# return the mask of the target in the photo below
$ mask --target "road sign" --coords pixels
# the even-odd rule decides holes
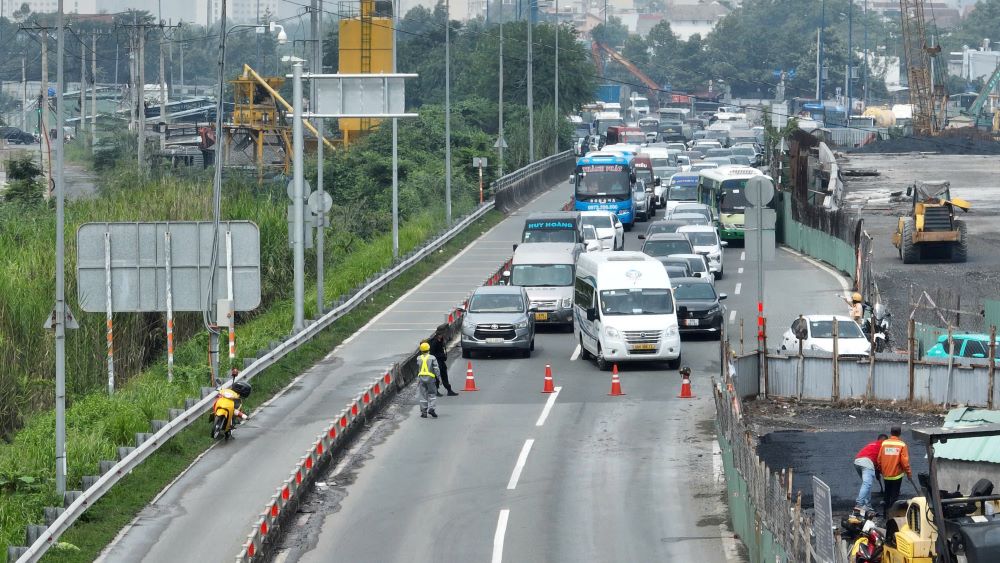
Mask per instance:
[[[754,176],[747,181],[744,194],[748,202],[755,206],[765,206],[769,204],[773,198],[774,194],[774,185],[770,178],[763,176]]]
[[[313,191],[308,198],[308,204],[311,212],[315,215],[328,213],[332,207],[332,198],[329,193],[325,191]]]
[[[812,479],[814,514],[814,529],[816,536],[816,550],[817,560],[822,563],[834,563],[835,540],[834,539],[830,487],[821,480],[813,475]]]
[[[493,147],[496,148],[503,148],[505,149],[509,147],[503,138],[498,138],[498,140],[494,143]]]
[[[290,180],[286,186],[286,194],[289,199],[294,202],[295,199],[294,194],[294,180]],[[308,197],[312,192],[311,186],[307,180],[303,180],[303,197]]]
[[[776,210],[766,208],[759,210],[752,208],[747,208],[745,216],[745,252],[748,261],[759,261],[758,252],[762,250],[764,261],[770,261],[774,260],[776,244],[775,239]],[[763,229],[758,229],[758,210],[763,220]],[[762,243],[757,241],[757,236],[764,236]]]
[[[107,291],[105,248],[106,233],[110,236],[112,310],[116,312],[166,312],[166,269],[165,232],[171,235],[170,256],[172,307],[174,311],[201,311],[207,304],[227,297],[227,265],[226,231],[231,232],[232,254],[233,299],[235,311],[249,311],[259,306],[261,298],[260,265],[260,238],[258,226],[248,221],[221,221],[216,250],[215,292],[210,294],[211,265],[214,231],[213,222],[88,223],[81,226],[77,232],[78,305],[86,312],[105,312]]]
[[[308,117],[341,118],[398,118],[417,117],[416,113],[406,113],[405,108],[405,79],[418,77],[414,74],[308,74],[303,77],[309,79],[315,87],[317,102],[313,112]]]
[[[488,159],[485,157],[473,157],[472,162],[472,166],[478,168],[483,168],[488,167]]]

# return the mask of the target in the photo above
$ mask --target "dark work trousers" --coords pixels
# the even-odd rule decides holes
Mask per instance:
[[[440,377],[436,378],[437,387],[444,386],[447,391],[451,392],[452,390],[448,377],[447,356],[437,357],[440,374]]]
[[[899,497],[903,478],[895,479],[884,478],[884,501],[885,513],[887,516],[889,510]]]

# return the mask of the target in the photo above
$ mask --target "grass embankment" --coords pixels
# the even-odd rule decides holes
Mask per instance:
[[[203,369],[184,369],[173,385],[165,384],[165,364],[161,362],[139,375],[112,397],[94,393],[71,406],[67,416],[69,483],[75,486],[82,475],[95,473],[98,459],[115,459],[115,448],[131,441],[135,432],[148,431],[149,419],[166,418],[166,409],[181,406],[185,397],[196,396],[204,380]],[[69,547],[47,557],[51,561],[91,561],[122,527],[201,452],[212,443],[204,429],[196,425],[177,436],[120,483],[93,508],[62,539]],[[402,293],[503,217],[494,211],[438,252],[413,268],[352,313],[340,319],[318,337],[254,379],[255,393],[247,403],[254,408],[319,359]],[[58,504],[47,478],[42,483],[22,483],[0,497],[0,541],[5,545],[23,543],[24,525],[42,520],[42,507]],[[31,463],[28,473],[51,472],[53,415],[48,413],[33,418],[12,443],[0,447],[0,469]],[[329,296],[344,293],[391,262],[391,237],[380,237],[354,252],[329,272],[326,287]],[[277,301],[268,311],[242,326],[238,334],[240,347],[246,351],[261,348],[278,335],[286,333],[293,317],[290,300]],[[405,252],[436,232],[439,222],[427,214],[408,223],[400,232],[400,246]],[[202,363],[208,335],[198,334],[177,350],[178,364],[197,366]]]

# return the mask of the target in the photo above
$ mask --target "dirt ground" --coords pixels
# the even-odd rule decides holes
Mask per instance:
[[[909,429],[941,426],[943,415],[934,411],[922,412],[885,405],[881,406],[841,406],[770,399],[745,402],[746,412],[759,439],[758,453],[772,470],[792,469],[793,475],[793,488],[803,494],[803,506],[812,507],[811,476],[818,477],[830,486],[832,505],[835,515],[846,513],[853,507],[860,481],[853,467],[853,461],[857,452],[880,433],[888,433],[892,425],[899,425],[903,430],[903,438],[910,447],[910,459],[914,474],[928,470],[925,449],[911,438]],[[874,490],[873,502],[877,504],[882,500],[877,485]],[[902,492],[905,497],[914,493],[909,484],[904,484]]]
[[[845,207],[856,211],[865,219],[865,229],[874,239],[873,266],[881,293],[893,316],[892,336],[896,347],[905,347],[906,319],[911,311],[910,300],[925,290],[941,307],[964,311],[961,315],[944,312],[945,322],[931,310],[918,311],[915,320],[943,327],[949,322],[963,330],[981,332],[988,330],[981,315],[983,299],[1000,299],[1000,192],[1000,158],[995,156],[916,153],[886,154],[851,154],[842,155],[841,165],[847,175],[857,169],[878,171],[876,176],[845,176]],[[970,240],[968,261],[964,263],[942,262],[904,265],[891,241],[899,215],[908,214],[910,203],[905,197],[905,188],[917,180],[949,180],[953,196],[968,200],[974,207],[960,217],[967,223]]]

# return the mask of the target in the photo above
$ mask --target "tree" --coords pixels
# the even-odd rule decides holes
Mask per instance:
[[[614,47],[622,45],[625,41],[629,34],[627,27],[623,24],[619,18],[611,16],[607,20],[606,24],[599,24],[591,30],[591,38],[595,41]]]

